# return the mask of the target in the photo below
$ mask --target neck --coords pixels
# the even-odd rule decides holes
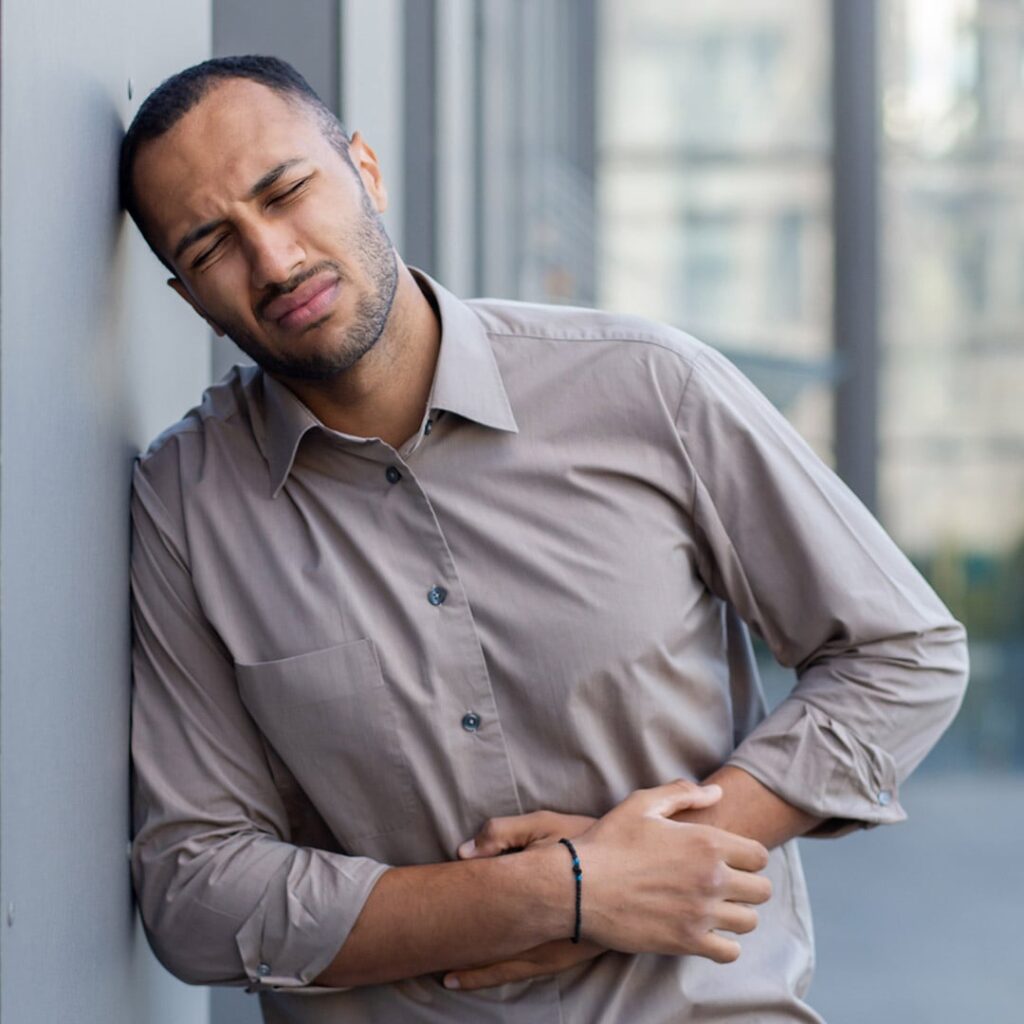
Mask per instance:
[[[395,298],[383,332],[375,345],[348,371],[329,381],[282,380],[328,428],[360,437],[379,437],[397,449],[419,428],[429,395],[440,345],[440,325],[438,315],[403,262],[399,261]]]

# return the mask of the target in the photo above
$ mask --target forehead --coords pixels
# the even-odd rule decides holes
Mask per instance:
[[[285,97],[254,81],[234,79],[217,84],[165,134],[140,146],[133,171],[133,183],[141,211],[163,242],[198,222],[223,215],[225,203],[243,198],[255,182],[271,168],[295,157],[317,159],[328,147],[312,112],[301,102]]]

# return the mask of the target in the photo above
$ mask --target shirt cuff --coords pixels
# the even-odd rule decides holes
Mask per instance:
[[[256,908],[236,932],[236,943],[249,984],[246,990],[283,989],[321,993],[347,989],[312,985],[313,980],[330,964],[346,940],[374,886],[390,866],[371,859],[310,850],[318,864],[307,866],[300,877],[293,868],[286,877],[273,880]]]
[[[805,835],[809,837],[834,838],[855,830],[903,821],[908,817],[899,802],[896,768],[893,757],[879,746],[867,743],[820,709],[794,696],[784,701],[743,740],[726,762],[743,769],[788,803],[823,820]]]

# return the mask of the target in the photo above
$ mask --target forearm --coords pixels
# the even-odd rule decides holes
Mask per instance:
[[[820,820],[786,802],[744,770],[727,763],[703,780],[702,784],[716,783],[724,791],[721,800],[707,808],[683,811],[673,816],[675,820],[708,824],[758,841],[770,849],[789,839],[804,834],[816,825]]]
[[[451,970],[495,961],[550,940],[569,936],[574,928],[567,858],[562,848],[540,847],[518,853],[486,859],[393,868],[382,875],[368,898],[354,926],[332,963],[317,977],[315,984],[344,987],[385,983],[442,970]]]

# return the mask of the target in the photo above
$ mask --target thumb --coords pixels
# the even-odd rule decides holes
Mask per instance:
[[[515,816],[501,817],[489,819],[474,837],[467,840],[458,847],[457,854],[462,859],[495,856],[510,849],[524,847],[542,836],[540,817],[534,813]]]
[[[651,788],[647,791],[650,796],[650,802],[647,807],[647,813],[669,817],[677,812],[688,809],[701,809],[712,805],[720,800],[723,794],[722,788],[715,783],[701,786],[684,779],[677,779],[660,786]]]

